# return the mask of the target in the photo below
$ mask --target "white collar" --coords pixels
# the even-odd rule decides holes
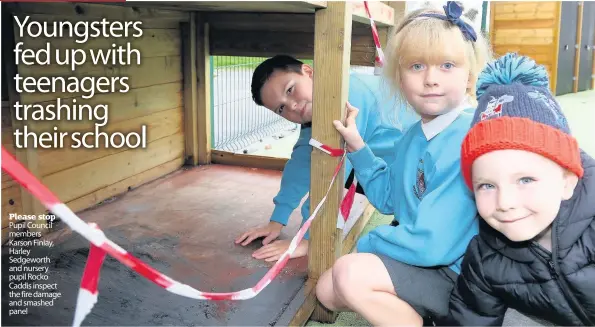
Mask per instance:
[[[470,105],[467,98],[464,99],[460,105],[456,107],[450,111],[435,118],[431,121],[427,123],[422,122],[421,125],[422,130],[428,141],[429,141],[434,137],[447,128],[459,115],[463,110],[469,108]]]

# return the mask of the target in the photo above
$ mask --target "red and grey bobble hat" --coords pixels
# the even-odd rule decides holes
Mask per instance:
[[[548,158],[581,178],[584,172],[581,164],[580,153],[577,141],[571,134],[567,121],[559,105],[549,90],[549,80],[547,72],[543,66],[537,64],[531,58],[509,53],[488,65],[479,76],[477,86],[478,106],[471,127],[462,144],[461,157],[462,173],[468,186],[472,189],[471,167],[475,159],[491,151],[510,149],[530,151]]]

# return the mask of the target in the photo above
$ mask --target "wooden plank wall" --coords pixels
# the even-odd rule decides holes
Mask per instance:
[[[269,57],[279,54],[287,54],[302,59],[314,59],[314,14],[262,13],[241,13],[229,12],[223,13],[211,12],[206,15],[210,28],[210,55],[239,56],[256,56]],[[374,66],[375,52],[376,51],[370,25],[353,21],[351,40],[351,65]],[[386,33],[387,27],[379,27],[379,33]]]
[[[552,92],[555,92],[556,84],[558,53],[559,28],[561,3],[552,1],[536,2],[491,2],[491,11],[490,38],[496,56],[501,56],[508,52],[516,52],[520,54],[529,56],[540,64],[544,65],[550,75]]]
[[[139,38],[94,39],[81,47],[109,48],[111,43],[122,44],[128,42],[141,52],[141,65],[120,66],[82,65],[73,73],[65,66],[19,66],[18,71],[23,76],[128,76],[129,93],[97,94],[91,99],[83,99],[80,94],[38,93],[21,95],[22,102],[30,104],[37,103],[45,105],[55,102],[57,97],[93,105],[101,103],[109,105],[109,122],[105,128],[107,132],[118,131],[124,133],[140,130],[141,125],[147,125],[147,148],[128,149],[124,148],[72,149],[67,145],[62,149],[38,149],[39,173],[43,183],[74,211],[82,210],[129,189],[176,170],[183,164],[184,148],[182,54],[180,23],[188,20],[189,13],[140,8],[119,7],[106,5],[65,3],[48,3],[44,4],[20,3],[10,7],[14,13],[23,18],[27,15],[36,20],[68,20],[72,21],[107,18],[113,20],[143,20],[143,36]],[[28,125],[37,131],[51,131],[54,125],[62,131],[94,131],[94,121],[76,121],[46,122]],[[27,48],[42,48],[48,40],[57,49],[73,48],[75,44],[72,39],[17,38],[16,42],[23,41]],[[18,198],[11,183],[3,183],[2,200],[12,198],[18,204]],[[10,142],[11,129],[3,127],[3,142]]]

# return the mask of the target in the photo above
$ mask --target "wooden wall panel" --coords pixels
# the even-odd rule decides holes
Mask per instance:
[[[209,35],[210,39],[209,51],[211,55],[270,57],[280,53],[288,54],[301,59],[314,59],[314,16],[310,14],[247,13],[208,13],[205,18],[210,27]],[[352,30],[350,65],[374,66],[375,52],[376,51],[371,30],[369,23],[354,22]],[[258,20],[258,24],[253,23]]]
[[[182,133],[177,133],[150,143],[147,149],[133,149],[100,158],[44,177],[43,181],[46,186],[54,191],[59,198],[66,203],[132,176],[178,158],[183,158],[184,146]]]
[[[496,56],[501,56],[508,52],[514,52],[531,57],[538,63],[544,65],[548,71],[551,81],[551,90],[555,90],[557,63],[558,34],[560,9],[560,2],[513,2],[506,1],[502,2],[491,2],[491,20],[490,40]]]
[[[92,99],[84,99],[82,92],[76,93],[62,92],[21,94],[21,103],[46,105],[55,103],[59,97],[63,103],[72,104],[75,98],[77,104],[108,104],[108,124],[100,129],[104,132],[140,132],[141,125],[147,125],[147,148],[130,149],[126,148],[72,149],[68,140],[62,149],[38,149],[39,171],[43,183],[75,211],[86,209],[106,199],[178,169],[183,164],[184,146],[181,39],[180,23],[188,20],[190,14],[172,11],[91,4],[53,3],[20,3],[8,6],[21,18],[31,13],[34,19],[44,21],[55,19],[77,21],[98,18],[136,20],[143,20],[143,37],[135,38],[96,39],[79,46],[84,49],[109,49],[112,43],[124,45],[128,42],[141,53],[141,64],[125,66],[115,65],[94,65],[90,63],[80,66],[73,73],[67,66],[18,66],[19,74],[24,77],[86,76],[127,77],[130,90],[126,93],[116,93],[96,94]],[[27,121],[28,128],[37,132],[52,131],[55,125],[60,131],[75,132],[73,131],[90,132],[95,130],[94,121],[86,119],[79,121],[63,120],[40,122]],[[75,48],[76,43],[71,39],[17,38],[16,42],[24,42],[26,48],[43,48],[48,41],[57,49]],[[10,183],[10,177],[3,174],[3,234],[6,234],[4,216],[5,201],[13,200],[15,206],[19,206],[19,186]],[[8,138],[3,137],[3,143],[12,141]]]

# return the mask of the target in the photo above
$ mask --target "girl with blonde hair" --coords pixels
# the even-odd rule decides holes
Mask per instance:
[[[448,2],[443,12],[427,8],[414,11],[405,17],[392,37],[387,49],[385,75],[396,96],[411,107],[421,118],[395,144],[395,161],[389,164],[374,155],[358,133],[355,120],[359,110],[348,104],[348,116],[344,125],[336,120],[335,126],[347,143],[348,157],[354,168],[357,179],[362,186],[370,202],[381,212],[393,212],[394,223],[377,227],[357,242],[357,253],[345,255],[320,277],[316,291],[317,297],[324,306],[333,311],[351,310],[360,314],[373,325],[422,325],[424,318],[439,319],[447,315],[449,298],[459,272],[462,259],[468,244],[478,231],[477,211],[472,194],[468,189],[461,174],[460,165],[461,143],[470,126],[476,105],[475,86],[478,75],[491,57],[487,41],[462,19],[462,8],[456,2]]]

